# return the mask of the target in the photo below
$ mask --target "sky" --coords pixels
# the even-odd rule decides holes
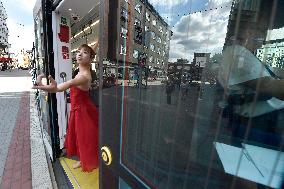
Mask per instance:
[[[32,45],[34,41],[34,34],[33,13],[33,8],[35,4],[36,0],[1,0],[6,10],[8,18],[7,21],[7,25],[9,30],[9,34],[8,41],[11,45],[10,52],[14,52],[15,53],[20,49],[30,50],[32,49]]]
[[[199,53],[205,53],[210,52],[211,56],[217,53],[221,53],[226,35],[229,16],[232,0],[150,0],[151,3],[164,19],[170,26],[170,30],[174,32],[170,42],[170,46],[169,61],[173,62],[180,58],[188,59],[191,63],[193,59],[194,52]]]
[[[231,0],[149,0],[149,1],[169,25],[174,34],[172,37],[170,44],[170,61],[174,61],[178,58],[185,58],[192,61],[194,52],[210,52],[213,54],[220,53],[223,47],[227,26],[231,3]],[[35,4],[36,0],[2,0],[4,6],[8,15],[7,23],[9,30],[9,38],[8,40],[11,45],[10,52],[14,52],[23,48],[27,50],[31,49],[34,37],[33,8]],[[204,11],[209,9],[214,9],[210,11]]]

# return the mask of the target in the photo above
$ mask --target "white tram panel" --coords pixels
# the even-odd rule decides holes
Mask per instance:
[[[52,14],[52,18],[53,38],[54,62],[55,72],[55,79],[58,84],[63,82],[62,73],[66,73],[66,80],[72,79],[72,64],[71,47],[70,40],[71,32],[70,21],[68,17],[64,15],[60,14],[60,12],[55,10]],[[66,104],[65,93],[61,92],[56,94],[57,99],[57,103],[58,121],[59,128],[60,148],[63,148],[64,142],[64,135],[65,137],[68,121],[68,116],[70,109],[70,103]],[[65,109],[67,104],[67,110]]]

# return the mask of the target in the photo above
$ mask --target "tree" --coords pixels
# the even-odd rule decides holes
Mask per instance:
[[[222,54],[221,53],[217,53],[215,54],[210,58],[210,62],[213,63],[221,63],[222,58]]]

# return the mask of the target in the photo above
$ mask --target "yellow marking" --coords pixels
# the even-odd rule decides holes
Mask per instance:
[[[82,168],[74,169],[71,166],[77,162],[74,160],[62,157],[61,159],[60,157],[60,162],[71,183],[73,185],[74,189],[99,189],[99,169],[96,169],[91,172],[82,172]]]

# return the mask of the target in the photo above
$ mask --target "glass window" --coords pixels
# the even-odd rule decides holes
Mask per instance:
[[[149,56],[149,62],[151,62],[152,64],[153,60],[153,56]]]
[[[127,46],[121,45],[120,48],[120,54],[122,55],[126,55],[127,50],[126,47]]]
[[[121,9],[121,20],[125,22],[126,21],[128,20],[128,11],[126,9],[122,8]]]
[[[159,26],[159,32],[163,33],[163,29],[162,26]]]
[[[160,59],[156,59],[156,64],[159,65],[160,63]]]
[[[152,25],[155,26],[157,25],[157,23],[155,19],[152,20]]]
[[[155,51],[155,46],[152,44],[150,44],[150,49],[153,51]]]
[[[145,30],[146,32],[149,31],[149,26],[145,26]]]
[[[157,52],[156,50],[157,54],[158,54],[162,53],[160,51],[160,49],[161,48],[157,47]]]
[[[140,3],[145,9],[140,13],[145,14],[145,20],[141,20],[142,33],[134,27],[131,35],[147,47],[138,44],[131,39],[129,43],[130,57],[127,61],[129,66],[139,66],[138,73],[142,81],[127,84],[123,81],[112,89],[102,90],[103,97],[108,105],[112,101],[109,110],[101,113],[106,123],[110,123],[109,130],[119,123],[121,142],[119,149],[115,152],[121,164],[131,172],[128,176],[132,174],[150,188],[186,189],[190,188],[221,189],[281,188],[282,180],[284,173],[283,155],[284,127],[284,87],[284,22],[283,13],[284,1],[256,0],[222,0],[218,1],[206,0],[202,3],[198,1],[179,1],[159,1],[149,0],[144,4]],[[146,51],[149,55],[144,67],[152,66],[148,74],[135,58]],[[118,61],[112,58],[118,66],[126,66],[124,56]],[[142,17],[135,10],[131,20]],[[198,12],[185,13],[192,7]],[[113,121],[108,118],[117,116]],[[121,48],[120,44],[114,50]],[[121,52],[126,53],[125,47]]]
[[[135,5],[135,10],[141,14],[142,10],[142,5],[138,4]]]
[[[152,31],[151,34],[152,39],[156,40],[154,39],[156,39],[156,35],[155,32]]]
[[[138,58],[139,52],[138,50],[134,50],[133,53],[133,58]]]
[[[146,10],[146,20],[150,22],[150,15]]]
[[[141,26],[141,21],[137,18],[135,18],[134,25],[139,26]]]
[[[159,37],[157,37],[157,42],[160,43],[161,43],[161,38]]]
[[[126,29],[123,27],[121,27],[121,37],[126,38],[127,38],[128,33],[127,29]]]

